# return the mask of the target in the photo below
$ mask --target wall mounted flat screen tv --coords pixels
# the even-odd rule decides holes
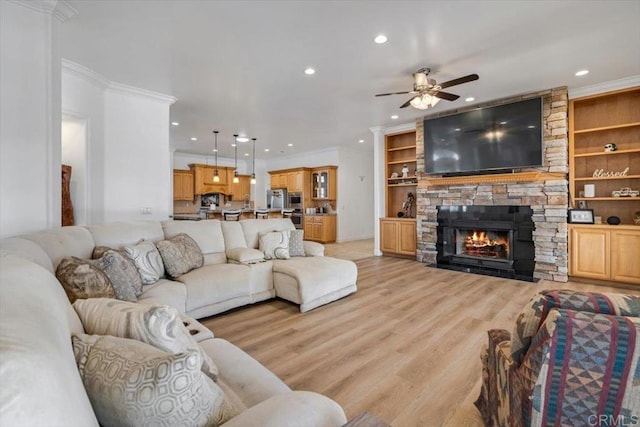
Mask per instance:
[[[447,175],[470,174],[486,171],[504,172],[522,168],[543,166],[543,122],[542,117],[543,103],[540,97],[517,102],[479,109],[453,115],[424,120],[424,133],[425,173],[430,174],[440,174]]]

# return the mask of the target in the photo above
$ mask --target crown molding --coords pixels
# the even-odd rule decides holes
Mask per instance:
[[[84,66],[63,58],[61,61],[62,71],[75,76],[97,87],[102,90],[132,96],[146,98],[152,100],[157,101],[171,105],[178,99],[172,96],[127,85],[110,81],[100,74]]]
[[[63,22],[78,14],[78,11],[65,1],[51,0],[9,0],[10,2],[39,12],[48,14],[53,16],[61,22]]]
[[[84,66],[69,60],[62,58],[61,61],[62,72],[70,74],[83,80],[97,87],[102,90],[104,90],[110,85],[110,81],[100,74]]]
[[[415,130],[416,130],[416,122],[414,121],[415,122],[404,123],[406,124],[401,124],[384,128],[384,133],[387,134],[406,131]]]
[[[119,83],[113,82],[109,82],[107,87],[107,91],[109,91],[125,95],[146,98],[152,100],[161,102],[170,105],[176,102],[177,98],[173,96],[160,93],[127,85]]]
[[[571,89],[569,89],[568,94],[569,99],[573,99],[596,94],[608,92],[627,88],[635,86],[640,86],[640,75],[636,75],[629,77],[582,87]]]

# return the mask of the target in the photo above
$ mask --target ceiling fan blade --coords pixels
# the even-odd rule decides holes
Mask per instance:
[[[477,80],[480,78],[477,74],[471,74],[466,76],[455,79],[439,84],[440,88],[445,88],[465,83]]]
[[[398,92],[388,93],[378,94],[374,95],[377,97],[381,96],[385,96],[401,94],[408,94],[412,92],[406,91],[403,92]]]
[[[401,108],[405,108],[409,106],[411,101],[417,97],[413,97],[406,102],[399,107]]]
[[[454,101],[456,100],[461,96],[441,91],[428,91],[429,94],[438,98],[450,101]]]

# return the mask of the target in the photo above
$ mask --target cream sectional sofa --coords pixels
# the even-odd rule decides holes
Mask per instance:
[[[83,326],[53,272],[66,255],[89,259],[95,246],[121,247],[145,239],[155,241],[163,240],[184,232],[196,240],[204,255],[204,266],[172,280],[164,278],[152,285],[145,285],[138,302],[167,304],[192,317],[201,318],[244,305],[278,296],[298,304],[303,312],[356,291],[357,270],[353,262],[323,257],[323,245],[305,241],[305,251],[308,256],[286,260],[263,261],[257,250],[259,232],[294,228],[290,220],[207,221],[167,221],[121,222],[89,227],[65,227],[4,239],[0,244],[0,406],[0,425],[41,426],[89,426],[98,424],[79,374],[71,345],[71,334],[84,332]],[[342,408],[332,400],[312,392],[293,391],[272,373],[233,344],[217,337],[193,319],[190,327],[198,331],[195,337],[202,349],[213,359],[219,370],[218,382],[240,407],[239,415],[225,423],[224,427],[257,426],[337,427],[347,422]]]
[[[105,246],[119,249],[126,245],[133,245],[142,240],[158,241],[171,238],[180,233],[186,233],[196,241],[204,256],[204,265],[173,280],[163,278],[153,284],[144,286],[138,302],[157,303],[169,305],[194,318],[203,318],[245,305],[272,298],[276,296],[298,304],[302,313],[356,292],[357,268],[353,262],[323,256],[324,246],[314,242],[304,242],[306,256],[282,260],[265,261],[257,249],[260,232],[296,229],[289,219],[250,219],[237,222],[213,220],[195,221],[144,221],[118,222],[86,227],[77,226],[57,228],[6,239],[1,242],[2,248],[29,257],[54,273],[63,257],[72,256],[89,259],[95,246]]]

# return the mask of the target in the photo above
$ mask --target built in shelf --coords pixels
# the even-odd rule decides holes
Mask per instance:
[[[415,183],[408,183],[392,184],[388,184],[389,187],[400,187],[417,186],[417,182],[413,182]]]
[[[636,153],[640,153],[640,149],[628,149],[624,150],[620,150],[609,152],[598,152],[590,153],[578,154],[574,154],[575,159],[576,158],[583,157],[592,157],[601,156],[614,155],[621,154]]]
[[[640,122],[634,122],[630,123],[616,125],[608,126],[593,128],[578,130],[574,130],[573,134],[580,134],[585,133],[605,131],[610,130],[619,129],[637,126],[640,126]]]
[[[389,161],[386,163],[390,165],[395,164],[414,163],[415,163],[417,159],[413,158],[406,158],[408,159],[397,160],[391,161]]]
[[[640,197],[578,197],[574,199],[580,201],[633,201],[640,202]]]
[[[601,177],[585,177],[575,178],[575,181],[595,181],[610,180],[631,179],[635,179],[640,178],[640,175],[625,175],[627,176],[623,176]]]
[[[497,174],[478,175],[453,177],[427,178],[426,182],[427,186],[465,185],[488,183],[522,182],[567,179],[566,173],[552,172],[546,172],[534,171],[532,172],[525,172]]]
[[[411,149],[415,149],[418,147],[415,145],[408,145],[410,146],[406,146],[391,148],[387,149],[388,152],[392,152],[406,150]]]

